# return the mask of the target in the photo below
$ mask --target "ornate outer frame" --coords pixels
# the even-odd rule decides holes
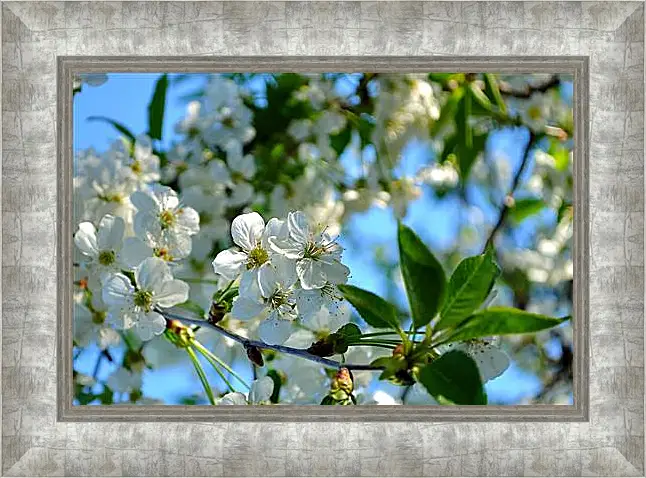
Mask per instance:
[[[567,475],[640,476],[644,470],[643,229],[643,78],[643,3],[418,2],[260,3],[143,2],[139,3],[13,2],[2,5],[3,53],[3,208],[2,473],[8,475],[201,475]],[[403,55],[425,61],[443,60],[418,58],[430,54],[479,56],[490,55],[558,55],[590,58],[590,123],[577,128],[584,136],[589,130],[589,169],[579,174],[589,177],[589,245],[583,232],[575,246],[589,247],[590,417],[582,407],[575,419],[589,418],[588,422],[534,423],[541,415],[489,415],[476,424],[473,416],[430,416],[423,412],[406,417],[416,421],[400,423],[384,409],[371,418],[385,423],[346,423],[350,417],[333,417],[342,423],[234,423],[235,416],[219,416],[215,423],[68,423],[56,418],[79,419],[56,407],[54,303],[64,310],[67,302],[62,294],[57,302],[53,285],[57,280],[54,225],[63,225],[66,211],[53,212],[55,175],[56,56],[85,55],[232,55],[225,59],[234,65],[236,55],[255,55],[258,66],[276,64],[281,60],[266,55]],[[74,59],[60,60],[61,73],[71,74]],[[586,206],[578,178],[578,214]],[[438,419],[466,419],[471,423],[429,423]],[[381,58],[368,59],[377,66],[401,60]],[[287,420],[283,417],[254,416],[256,420]],[[160,421],[172,418],[161,414],[147,418]],[[60,125],[57,131],[62,144],[67,140]],[[62,186],[70,179],[60,169]],[[63,257],[65,240],[57,245]]]

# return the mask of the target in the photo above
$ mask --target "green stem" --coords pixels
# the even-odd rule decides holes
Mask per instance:
[[[375,337],[393,335],[399,335],[395,332],[387,331],[389,332],[376,332],[372,333],[362,334],[362,337]]]
[[[216,280],[209,279],[193,278],[182,278],[178,279],[188,283],[194,283],[198,284],[202,283],[205,284],[218,285],[220,281]]]
[[[378,347],[393,350],[396,348],[394,345],[388,344],[374,343],[358,342],[360,343],[347,344],[350,346],[361,346]]]
[[[211,359],[208,355],[204,355],[205,358],[211,365],[231,392],[236,392],[235,388],[233,387],[231,383],[220,369],[220,368],[216,362]]]
[[[195,352],[191,347],[187,347],[186,350],[193,364],[197,374],[202,384],[206,394],[210,401],[211,405],[215,405],[215,399],[211,388],[208,382],[207,378]]]
[[[194,340],[192,343],[193,346],[204,355],[207,359],[210,358],[232,375],[235,378],[245,387],[250,390],[250,387],[232,368],[221,359],[215,355],[207,349],[199,342]]]

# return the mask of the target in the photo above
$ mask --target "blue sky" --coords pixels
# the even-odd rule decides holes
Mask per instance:
[[[104,116],[121,122],[137,135],[147,130],[147,107],[159,74],[110,74],[108,82],[99,87],[85,87],[74,99],[74,150],[92,147],[99,151],[106,150],[117,137],[116,131],[104,122],[86,120],[91,116]],[[346,248],[343,261],[352,269],[351,282],[378,293],[385,293],[386,283],[380,270],[374,261],[374,247],[382,247],[390,259],[397,258],[396,222],[390,209],[375,208],[352,217],[348,229],[361,238],[361,247],[344,240],[343,234],[339,240]],[[405,222],[415,230],[434,251],[449,247],[456,239],[457,223],[455,219],[462,206],[458,200],[447,199],[437,200],[430,189],[425,188],[421,198],[410,206]],[[146,371],[144,381],[144,394],[174,404],[180,397],[200,392],[202,388],[188,361],[186,366],[164,368],[158,371]],[[486,384],[490,401],[501,403],[516,403],[523,398],[535,395],[542,386],[535,376],[513,365],[500,377]],[[163,134],[163,145],[167,147],[175,136],[174,125],[184,116],[186,101],[181,99],[205,81],[201,74],[177,83],[171,82],[168,93]],[[513,167],[517,168],[528,133],[520,128],[496,133],[489,139],[488,150],[493,154],[500,150],[509,158]],[[408,146],[398,170],[401,174],[413,173],[433,156],[429,145],[417,142]],[[83,352],[75,367],[80,371],[91,374],[98,352],[94,347]],[[495,221],[495,209],[483,202],[481,204],[487,223]],[[246,363],[237,365],[236,370],[248,377],[250,367]],[[112,366],[104,361],[99,377],[108,376]],[[353,159],[348,155],[342,159],[351,172]],[[401,294],[399,300],[404,301],[406,297]],[[217,377],[213,377],[213,383],[218,383]],[[571,95],[569,90],[563,94]]]

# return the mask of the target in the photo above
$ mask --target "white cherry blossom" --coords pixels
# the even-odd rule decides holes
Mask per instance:
[[[146,341],[157,335],[161,334],[165,329],[165,319],[156,309],[161,308],[168,308],[184,302],[188,299],[189,287],[185,282],[173,278],[169,266],[160,258],[151,257],[144,260],[135,271],[135,284],[133,285],[129,278],[121,273],[113,274],[106,279],[103,288],[103,300],[108,308],[108,318],[116,325],[123,329],[133,329],[142,340]]]

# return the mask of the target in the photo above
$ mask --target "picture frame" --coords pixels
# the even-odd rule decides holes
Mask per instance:
[[[332,6],[303,2],[268,2],[257,7],[243,2],[152,2],[79,4],[14,2],[3,5],[3,269],[3,473],[11,476],[37,474],[211,475],[226,474],[369,474],[456,475],[587,474],[632,476],[643,472],[643,3],[555,3],[545,10],[539,3],[340,2]],[[345,407],[247,407],[242,417],[238,407],[106,407],[71,407],[69,352],[71,243],[70,198],[71,83],[73,72],[159,71],[163,70],[289,71],[343,71],[488,70],[523,69],[528,72],[566,70],[575,76],[575,183],[577,211],[575,215],[575,405],[571,407],[383,407],[354,411]],[[211,49],[202,37],[184,36],[192,27],[222,42]],[[620,164],[616,169],[602,161],[621,143]],[[476,25],[476,36],[466,42],[462,25]],[[137,27],[146,24],[154,32],[144,40]],[[311,28],[312,23],[333,34],[325,38]],[[55,150],[59,154],[58,173],[54,172]],[[53,319],[54,303],[58,311],[58,330]],[[409,41],[403,44],[395,40],[401,33]],[[90,59],[87,44],[96,43]],[[239,437],[234,445],[224,435]],[[329,436],[343,437],[330,445]],[[467,445],[478,451],[459,452]],[[484,50],[482,38],[491,39]],[[343,17],[343,28],[334,26]]]

